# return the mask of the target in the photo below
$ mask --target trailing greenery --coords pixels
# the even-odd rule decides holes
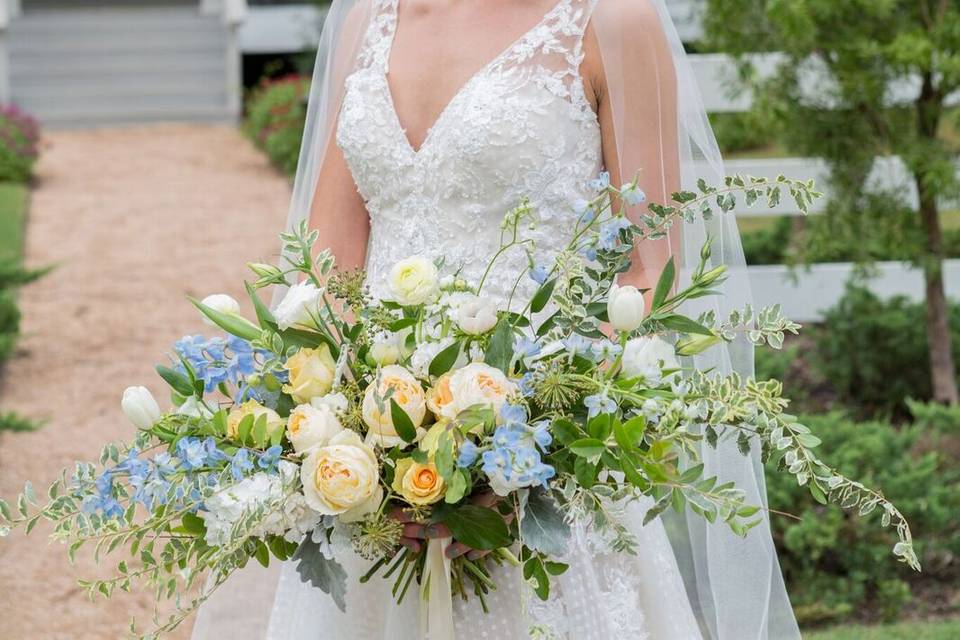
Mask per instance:
[[[914,405],[919,417],[915,423],[898,428],[883,421],[856,422],[839,413],[803,417],[813,434],[822,439],[831,464],[844,473],[870,479],[871,483],[883,486],[887,498],[898,503],[911,521],[925,572],[921,577],[881,560],[888,554],[892,540],[871,525],[874,515],[863,518],[853,513],[823,509],[800,487],[781,474],[767,473],[770,507],[800,516],[801,520],[774,518],[773,525],[781,562],[795,611],[802,624],[819,623],[849,618],[893,620],[911,603],[914,589],[922,579],[948,596],[959,576],[953,560],[960,551],[960,471],[947,451],[960,445],[960,409]],[[932,414],[942,429],[931,431]]]
[[[264,80],[248,97],[246,118],[244,124],[244,129],[258,147],[266,153],[276,167],[285,173],[292,176],[296,171],[306,115],[307,101],[311,82],[304,76],[291,75],[278,79]]]

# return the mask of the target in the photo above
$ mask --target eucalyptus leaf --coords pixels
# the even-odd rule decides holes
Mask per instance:
[[[543,489],[536,489],[529,494],[520,523],[520,531],[525,545],[531,549],[552,556],[561,556],[566,553],[570,534],[570,527],[556,503]]]

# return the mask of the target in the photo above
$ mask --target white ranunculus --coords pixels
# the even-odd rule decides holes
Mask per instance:
[[[224,294],[214,294],[208,296],[202,300],[202,304],[214,310],[224,314],[233,315],[239,315],[240,311],[240,305],[235,299],[228,295]],[[217,326],[214,322],[205,315],[201,319],[208,325],[213,327]]]
[[[414,256],[396,263],[391,269],[388,276],[388,286],[394,301],[404,306],[419,305],[433,300],[439,292],[439,275],[436,267],[433,262],[421,256]]]
[[[128,419],[139,429],[148,429],[158,422],[162,416],[158,403],[147,388],[142,386],[131,386],[124,390],[121,402],[121,408]]]
[[[300,325],[313,326],[312,318],[319,312],[319,306],[323,291],[311,282],[305,281],[291,286],[275,310],[274,315],[280,329],[285,330],[294,326]]]
[[[608,300],[607,309],[609,321],[613,327],[622,332],[631,332],[638,328],[642,322],[644,317],[645,305],[643,295],[636,287],[613,285],[610,290]]]
[[[198,418],[211,418],[214,414],[202,401],[198,400],[195,396],[191,396],[184,401],[177,410],[177,414]]]
[[[344,429],[338,418],[329,406],[323,405],[316,407],[311,404],[301,404],[291,412],[287,422],[287,435],[296,453],[302,453],[316,446],[323,446]]]
[[[418,380],[408,371],[399,365],[390,365],[379,371],[379,384],[375,382],[367,387],[361,406],[363,420],[368,428],[368,441],[383,447],[391,447],[403,443],[393,424],[390,401],[385,399],[388,392],[392,391],[390,396],[409,417],[415,428],[420,428],[426,414],[426,395]]]
[[[680,365],[673,345],[657,337],[642,337],[628,341],[623,354],[621,375],[628,378],[641,377],[646,385],[653,386],[658,386],[663,378],[662,369],[678,369]]]
[[[462,331],[470,335],[481,335],[493,329],[498,321],[496,304],[492,299],[479,296],[474,296],[462,302],[457,308],[455,314],[455,321]]]
[[[497,415],[510,396],[518,393],[520,389],[502,371],[484,363],[474,362],[450,374],[448,386],[451,401],[444,404],[440,410],[442,417],[454,419],[458,413],[472,406],[479,405],[490,407]]]
[[[410,368],[414,375],[421,378],[427,378],[429,375],[429,367],[434,358],[444,349],[448,347],[454,343],[454,339],[449,337],[435,342],[423,342],[419,343],[411,356],[410,363]],[[462,359],[463,355],[461,354],[458,360]]]
[[[378,460],[373,448],[365,444],[356,431],[344,430],[333,438],[328,444],[312,449],[301,466],[301,478],[304,490],[304,495],[309,506],[321,514],[338,516],[342,522],[355,522],[379,508],[383,495],[383,489],[380,484]]]
[[[312,398],[311,403],[314,407],[319,408],[326,407],[332,410],[336,415],[340,415],[348,410],[349,406],[348,400],[344,394],[339,392],[335,392],[320,397]]]

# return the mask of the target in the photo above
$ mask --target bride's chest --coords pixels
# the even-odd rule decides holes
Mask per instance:
[[[571,93],[568,83],[547,74],[538,74],[522,69],[481,74],[470,80],[448,104],[428,132],[419,149],[413,148],[398,119],[385,75],[372,69],[360,69],[347,79],[337,130],[337,140],[362,195],[368,200],[398,199],[426,192],[441,197],[514,199],[538,190],[559,179],[574,180],[590,178],[600,160],[600,133],[596,118],[586,101]]]

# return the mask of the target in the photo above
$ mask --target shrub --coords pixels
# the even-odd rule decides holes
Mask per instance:
[[[27,182],[32,175],[33,169],[39,153],[40,132],[38,123],[31,117],[13,106],[0,107],[0,181]]]
[[[739,113],[720,113],[710,114],[710,120],[720,148],[725,153],[733,153],[760,149],[771,146],[775,139],[775,126],[771,118],[766,112],[758,111]]]
[[[855,616],[867,620],[893,620],[914,598],[919,586],[935,585],[934,592],[947,601],[958,576],[953,560],[960,551],[960,470],[946,451],[960,445],[960,440],[954,435],[932,433],[920,422],[899,428],[880,421],[857,423],[836,412],[802,419],[822,441],[825,461],[843,472],[880,488],[903,512],[910,521],[925,573],[919,575],[889,557],[894,535],[880,527],[878,512],[862,517],[820,505],[811,499],[808,491],[786,475],[771,472],[767,478],[770,507],[800,516],[799,521],[781,517],[773,517],[774,535],[794,608],[801,623],[827,622]],[[951,428],[960,432],[960,410],[952,409]],[[922,608],[921,603],[914,603],[913,609]]]
[[[279,79],[263,81],[250,95],[247,102],[247,111],[244,128],[256,145],[266,153],[277,168],[292,176],[296,171],[306,115],[307,101],[311,84],[308,78],[296,74]]]
[[[825,312],[822,325],[812,333],[816,344],[813,365],[832,387],[843,403],[859,416],[889,415],[898,418],[908,415],[906,400],[910,398],[925,400],[932,396],[923,305],[899,296],[883,301],[864,287],[850,284],[842,300]],[[953,306],[950,313],[954,347],[960,357],[960,308]]]
[[[757,230],[743,233],[742,238],[742,243],[747,265],[761,265],[782,264],[786,262],[787,254],[793,233],[793,219],[785,216],[777,219],[768,226]]]

